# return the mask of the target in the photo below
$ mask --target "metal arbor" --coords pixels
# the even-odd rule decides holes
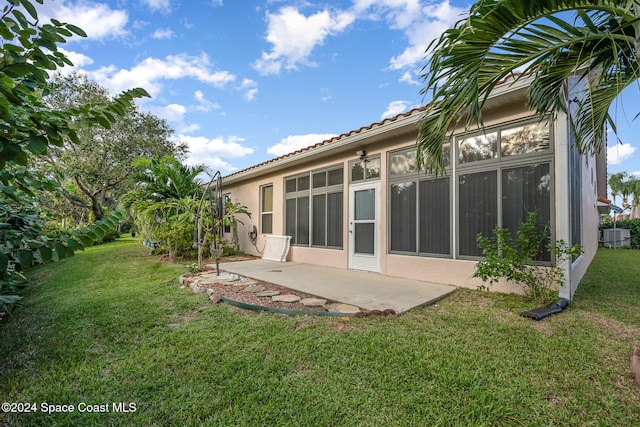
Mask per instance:
[[[194,239],[193,248],[198,250],[198,267],[202,268],[200,259],[201,249],[205,244],[206,238],[209,231],[212,232],[213,244],[210,248],[215,257],[216,265],[216,274],[220,275],[219,266],[219,247],[218,236],[222,237],[224,228],[222,224],[224,212],[222,189],[222,176],[218,170],[213,176],[202,195],[195,218],[194,227]],[[208,198],[209,212],[211,216],[211,229],[206,231],[203,237],[202,228],[203,224],[200,220],[203,214],[203,209],[204,203]],[[220,227],[215,227],[217,223]]]

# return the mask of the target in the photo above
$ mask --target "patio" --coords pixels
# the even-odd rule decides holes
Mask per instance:
[[[254,260],[225,263],[220,266],[225,271],[254,279],[279,285],[323,298],[357,306],[367,310],[384,310],[390,308],[400,314],[413,308],[432,304],[452,293],[456,288],[455,286],[405,279],[358,271],[333,268],[293,262],[280,262],[258,259]]]

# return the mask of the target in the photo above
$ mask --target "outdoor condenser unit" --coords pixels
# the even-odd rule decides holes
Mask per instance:
[[[630,230],[628,229],[612,228],[614,229],[604,229],[604,246],[609,248],[628,247],[630,246]]]

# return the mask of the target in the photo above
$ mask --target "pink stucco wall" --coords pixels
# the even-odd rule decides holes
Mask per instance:
[[[241,250],[258,256],[265,243],[264,235],[260,233],[260,188],[264,185],[273,185],[273,235],[284,235],[284,183],[285,177],[340,164],[344,166],[343,217],[343,249],[335,249],[291,246],[287,260],[346,269],[349,265],[348,242],[348,227],[349,191],[348,162],[357,158],[355,151],[365,148],[369,156],[379,155],[381,160],[381,201],[387,200],[387,152],[415,144],[417,130],[415,118],[403,128],[394,130],[387,138],[378,134],[370,139],[361,138],[352,144],[335,150],[325,150],[321,155],[300,157],[300,161],[286,163],[286,167],[275,167],[264,173],[251,173],[228,179],[224,185],[224,193],[231,193],[232,200],[247,206],[253,214],[252,219],[243,219],[244,225],[239,225],[238,231]],[[383,203],[379,224],[381,237],[380,274],[472,288],[482,285],[481,280],[472,278],[476,262],[467,260],[388,254],[388,207]],[[573,264],[572,282],[581,279],[597,248],[597,215],[595,204],[597,190],[596,163],[593,159],[585,160],[583,167],[583,242],[585,246],[585,254]],[[531,113],[524,107],[521,94],[517,96],[512,94],[493,102],[491,110],[485,113],[485,125],[490,126],[529,117]],[[493,286],[493,290],[509,292],[521,292],[518,288],[508,283],[500,283]],[[255,246],[251,242],[248,235],[255,225],[258,230],[258,238]],[[556,211],[556,217],[563,214]]]

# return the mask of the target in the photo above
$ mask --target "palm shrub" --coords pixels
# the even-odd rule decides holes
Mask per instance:
[[[231,228],[232,236],[229,246],[229,254],[232,250],[235,253],[240,252],[239,239],[237,229],[238,223],[244,225],[244,222],[237,218],[239,217],[237,216],[244,215],[251,219],[251,213],[246,206],[243,205],[238,202],[232,202],[230,199],[225,202],[224,214],[222,221],[222,226]]]
[[[140,159],[137,164],[145,169],[134,177],[137,183],[137,188],[123,197],[123,206],[128,209],[143,238],[155,241],[161,241],[171,257],[177,256],[181,257],[191,255],[193,240],[193,225],[200,197],[202,193],[201,181],[198,177],[204,170],[204,166],[186,166],[170,155],[162,158]]]
[[[198,246],[198,256],[197,265],[200,270],[204,269],[205,249],[211,248],[213,254],[213,247],[219,247],[218,255],[222,256],[223,254],[232,255],[240,252],[239,241],[237,231],[237,223],[244,224],[238,217],[244,214],[251,219],[251,213],[247,207],[238,202],[233,202],[227,199],[224,203],[222,219],[217,219],[212,223],[213,220],[209,206],[205,204],[198,220],[198,241],[201,242]],[[224,227],[230,227],[232,234],[231,241],[222,239]],[[214,246],[213,238],[217,239]]]
[[[483,252],[484,259],[478,262],[473,277],[478,277],[490,285],[502,279],[521,285],[527,297],[537,300],[548,300],[552,295],[554,285],[564,286],[564,273],[561,267],[562,263],[573,256],[578,256],[582,251],[579,245],[570,246],[562,240],[556,241],[550,241],[549,225],[542,227],[538,224],[536,212],[529,212],[525,221],[520,223],[514,239],[510,230],[498,226],[494,228],[492,235],[488,237],[480,233],[477,237],[478,245]],[[546,266],[542,263],[546,253],[550,255],[551,265]]]

